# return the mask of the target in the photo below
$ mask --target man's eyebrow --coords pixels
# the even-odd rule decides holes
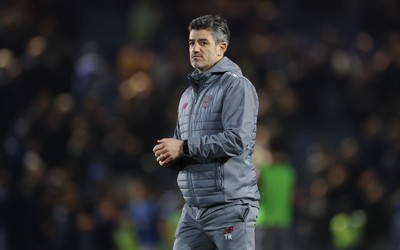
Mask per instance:
[[[199,39],[189,39],[189,41],[196,41],[194,40],[201,41],[208,41],[208,39],[206,38],[201,38]]]

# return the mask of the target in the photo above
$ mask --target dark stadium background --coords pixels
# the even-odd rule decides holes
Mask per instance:
[[[258,90],[260,101],[259,127],[255,164],[268,160],[268,140],[276,135],[288,141],[290,156],[298,174],[294,209],[293,237],[299,250],[337,249],[330,223],[340,213],[350,216],[360,210],[366,217],[362,226],[363,238],[341,249],[400,250],[400,2],[395,0],[270,0],[165,1],[91,0],[0,0],[0,250],[79,250],[144,249],[145,244],[154,244],[158,247],[146,249],[171,249],[173,219],[182,202],[175,183],[175,172],[160,168],[154,160],[151,150],[158,138],[171,136],[175,125],[176,107],[180,94],[186,86],[185,77],[192,69],[188,61],[187,26],[192,17],[207,14],[221,14],[229,20],[232,36],[227,56],[237,62]],[[139,204],[146,208],[138,219],[132,215],[132,207]]]

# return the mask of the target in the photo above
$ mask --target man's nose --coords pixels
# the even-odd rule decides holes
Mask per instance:
[[[194,51],[199,51],[200,47],[198,43],[194,43],[192,49]]]

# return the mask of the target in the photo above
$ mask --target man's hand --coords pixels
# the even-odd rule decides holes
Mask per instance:
[[[158,144],[153,148],[153,151],[157,161],[161,166],[167,166],[167,165],[172,163],[177,159],[183,156],[184,155],[183,148],[183,141],[181,140],[176,139],[172,138],[164,138],[162,139],[157,141]]]

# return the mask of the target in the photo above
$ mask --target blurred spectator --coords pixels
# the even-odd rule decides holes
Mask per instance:
[[[95,41],[91,41],[84,44],[81,49],[79,57],[75,64],[74,75],[72,80],[71,89],[77,103],[77,108],[81,108],[81,106],[85,104],[85,100],[90,99],[97,103],[105,103],[112,104],[115,100],[116,90],[116,86],[113,74],[110,67],[110,63],[101,55],[101,49],[99,44]]]
[[[352,212],[351,214],[343,213],[338,214],[333,217],[330,223],[330,227],[333,240],[334,249],[339,250],[348,250],[365,249],[361,246],[365,236],[364,234],[366,219],[365,213],[361,210],[357,210]]]
[[[286,146],[283,138],[272,138],[268,146],[271,156],[271,162],[263,164],[259,166],[260,170],[258,181],[261,196],[260,205],[260,212],[257,221],[257,249],[272,250],[294,250],[294,238],[291,230],[293,225],[294,207],[294,197],[296,185],[296,176],[294,167],[290,161]]]
[[[159,211],[158,205],[152,196],[151,197],[150,191],[147,186],[143,183],[141,179],[137,179],[132,182],[129,187],[129,195],[130,199],[128,204],[127,211],[131,219],[133,224],[136,225],[136,230],[139,247],[139,249],[146,250],[154,250],[160,247]]]
[[[134,225],[132,220],[130,219],[128,215],[122,212],[119,219],[117,224],[118,224],[116,229],[113,234],[116,245],[118,250],[135,250],[139,248],[138,242],[137,241],[136,230],[135,225]]]

